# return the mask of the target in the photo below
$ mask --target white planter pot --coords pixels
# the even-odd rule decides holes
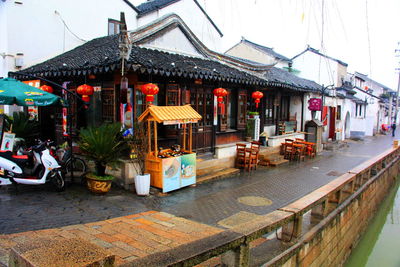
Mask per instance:
[[[137,175],[134,177],[136,193],[141,196],[145,196],[149,195],[150,185],[150,174],[145,174],[143,175]]]

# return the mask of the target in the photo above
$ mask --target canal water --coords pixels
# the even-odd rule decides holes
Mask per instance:
[[[375,266],[386,267],[400,267],[400,196],[399,183],[397,183],[396,187],[393,189],[379,209],[376,216],[370,224],[365,234],[346,262],[345,267],[361,267],[366,266],[371,267]]]

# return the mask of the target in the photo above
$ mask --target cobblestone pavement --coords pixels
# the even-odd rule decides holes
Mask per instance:
[[[115,263],[116,266],[123,264],[140,257],[144,257],[150,254],[160,252],[222,232],[224,230],[174,216],[163,212],[149,211],[141,213],[85,224],[71,225],[60,228],[26,232],[6,235],[0,235],[0,266],[8,264],[8,255],[11,248],[16,246],[23,245],[34,240],[40,239],[65,242],[65,240],[76,238],[86,241],[104,249],[107,254],[116,256]],[[43,251],[36,250],[36,254]]]
[[[110,193],[104,196],[93,196],[82,186],[75,184],[69,186],[65,192],[59,193],[54,192],[45,186],[20,186],[20,193],[16,194],[12,187],[0,187],[0,234],[5,234],[59,227],[70,225],[87,223],[154,210],[167,213],[213,226],[224,226],[220,222],[238,214],[265,214],[297,199],[332,180],[369,158],[382,152],[392,145],[393,140],[392,136],[379,136],[364,139],[366,141],[349,141],[347,146],[333,151],[326,151],[314,159],[298,163],[291,163],[283,167],[275,168],[263,168],[249,174],[244,172],[237,176],[201,184],[195,187],[184,188],[162,197],[154,195],[147,197],[139,197],[132,193],[114,187]],[[242,197],[261,197],[270,201],[264,201],[264,205],[248,204],[238,199]]]

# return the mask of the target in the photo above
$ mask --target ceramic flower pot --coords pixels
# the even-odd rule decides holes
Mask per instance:
[[[87,174],[86,176],[87,186],[90,191],[96,194],[104,194],[108,192],[110,190],[112,182],[113,179],[108,179],[106,180],[97,178],[95,175],[91,174]]]

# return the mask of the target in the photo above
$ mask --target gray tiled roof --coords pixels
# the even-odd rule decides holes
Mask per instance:
[[[291,62],[291,59],[288,58],[274,51],[273,48],[268,47],[260,45],[243,38],[242,41],[243,42],[248,44],[258,49],[263,51],[268,54],[276,58],[277,59],[285,61]]]
[[[348,64],[340,60],[326,55],[321,53],[320,51],[309,46],[305,49],[305,50],[292,58],[292,60],[308,51],[309,51],[318,55],[332,60],[337,62],[342,65],[347,67],[348,65]]]
[[[140,14],[145,14],[153,11],[164,7],[179,1],[181,0],[150,0],[152,1],[147,1],[135,7],[139,10]]]
[[[264,76],[265,76],[270,83],[285,83],[292,86],[293,87],[298,88],[299,91],[321,91],[322,87],[320,85],[313,81],[301,78],[291,73],[286,70],[274,67],[267,71]]]
[[[218,80],[244,84],[258,84],[266,86],[267,82],[263,79],[247,72],[239,70],[217,61],[203,58],[193,57],[156,50],[144,48],[134,45],[131,50],[131,54],[127,63],[127,70],[132,69],[130,70],[152,73],[164,76],[172,76],[194,78],[201,78],[207,80]],[[121,64],[118,47],[118,35],[114,35],[94,39],[74,49],[41,63],[28,68],[22,71],[26,73],[49,77],[87,75],[85,74],[110,72],[120,68]]]

